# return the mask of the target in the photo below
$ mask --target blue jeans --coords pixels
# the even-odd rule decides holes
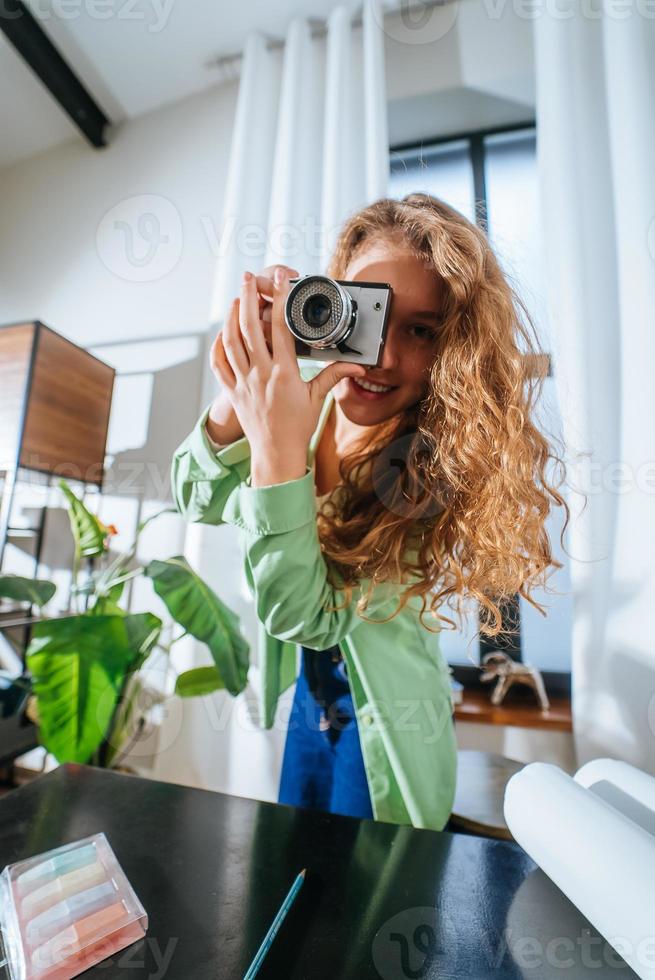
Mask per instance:
[[[355,712],[344,663],[336,646],[320,652],[302,647],[302,669],[298,679],[286,738],[278,802],[351,816],[372,818],[373,814],[360,744]]]

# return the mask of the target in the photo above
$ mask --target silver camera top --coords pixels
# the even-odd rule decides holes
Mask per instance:
[[[351,361],[368,365],[377,365],[381,359],[386,333],[392,291],[389,283],[336,280],[323,275],[307,275],[290,281],[291,286],[285,306],[285,319],[288,328],[295,338],[297,356],[327,361]]]

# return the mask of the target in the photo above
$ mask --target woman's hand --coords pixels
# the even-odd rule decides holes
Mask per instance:
[[[234,409],[228,392],[223,387],[211,404],[206,423],[206,430],[213,441],[226,446],[242,437],[244,433]],[[273,264],[263,269],[256,279],[260,315],[262,326],[268,349],[271,350],[271,328],[272,306],[274,291],[273,275],[277,266]],[[221,384],[222,380],[218,364],[226,361],[223,345],[223,333],[219,330],[212,345],[209,356],[211,371]],[[289,277],[298,277],[300,272],[284,265]]]
[[[287,269],[277,266],[273,287],[273,298],[269,349],[261,316],[261,305],[255,277],[246,271],[240,297],[233,300],[223,328],[221,349],[225,359],[219,354],[216,361],[221,380],[227,390],[236,416],[250,444],[251,452],[251,486],[262,486],[289,481],[305,475],[309,442],[316,427],[325,395],[338,381],[347,376],[364,376],[364,366],[343,362],[332,362],[309,382],[302,380],[298,366],[294,339],[285,322],[284,309],[289,287]]]

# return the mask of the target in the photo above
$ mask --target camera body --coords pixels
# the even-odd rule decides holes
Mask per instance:
[[[380,363],[386,337],[392,290],[388,283],[335,280],[323,275],[308,275],[289,280],[291,286],[285,306],[286,325],[294,337],[297,356],[329,362],[344,361],[376,366]]]

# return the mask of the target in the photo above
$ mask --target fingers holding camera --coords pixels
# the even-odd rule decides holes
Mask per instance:
[[[243,436],[243,430],[233,407],[231,399],[231,393],[236,383],[236,379],[228,360],[224,349],[222,331],[218,331],[210,350],[210,367],[221,388],[211,403],[205,426],[208,435],[216,443],[223,445],[228,445]]]
[[[223,339],[223,330],[220,330],[217,334],[212,345],[210,353],[210,366],[213,374],[219,382],[228,388],[232,388],[236,383],[236,377],[228,360],[224,346]]]
[[[271,356],[265,339],[263,325],[260,320],[260,308],[259,297],[256,287],[256,279],[250,272],[246,271],[243,276],[243,280],[241,288],[241,298],[239,306],[239,326],[250,364],[257,362],[262,366],[270,362]]]
[[[293,363],[298,371],[294,338],[287,326],[285,318],[285,306],[290,288],[287,267],[279,266],[275,268],[274,279],[274,293],[271,326],[271,330],[274,360],[287,365]]]
[[[300,275],[299,271],[291,267],[279,264],[274,264],[266,267],[256,278],[257,282],[257,289],[265,305],[270,309],[274,296],[274,280],[275,270],[279,268],[286,271],[288,278],[298,278]]]
[[[342,362],[333,362],[323,369],[308,383],[312,398],[320,405],[329,391],[340,381],[347,377],[359,378],[366,376],[367,370],[365,366],[356,363]]]
[[[226,362],[233,375],[225,383],[234,385],[240,376],[246,376],[253,364],[270,367],[274,356],[273,323],[277,316],[279,337],[278,348],[283,352],[290,349],[295,361],[295,347],[284,321],[284,303],[288,290],[287,267],[279,266],[274,268],[274,275],[280,275],[280,284],[273,282],[272,305],[259,292],[260,286],[266,295],[272,281],[263,276],[255,276],[248,271],[244,272],[240,297],[234,299],[227,314],[222,332],[222,346]],[[270,311],[270,320],[266,315],[267,306]]]
[[[272,309],[275,290],[273,278],[277,267],[286,270],[289,278],[297,278],[301,275],[297,270],[287,266],[277,265],[272,265],[265,268],[256,278],[260,307],[260,317],[263,324],[269,350],[272,350],[271,329]]]
[[[225,320],[222,332],[224,348],[228,362],[235,376],[235,383],[250,371],[250,361],[244,343],[239,323],[240,313],[240,298],[234,298]]]

